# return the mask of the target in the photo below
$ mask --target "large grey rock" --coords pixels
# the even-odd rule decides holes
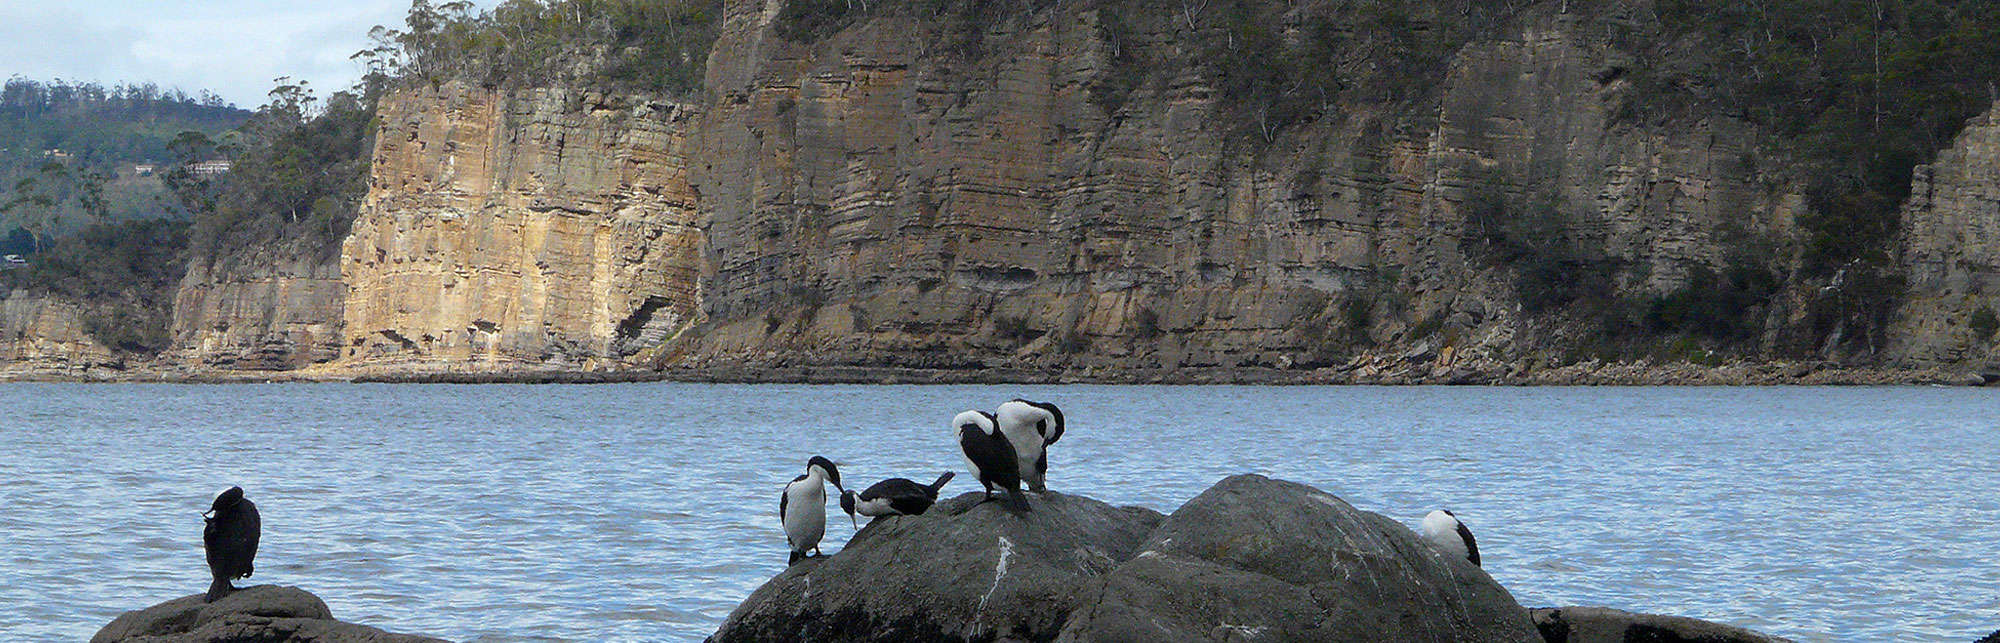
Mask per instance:
[[[1230,476],[1181,507],[1156,528],[1136,557],[1104,578],[1100,592],[1075,613],[1060,635],[1063,641],[1266,640],[1293,641],[1539,641],[1527,611],[1476,565],[1440,553],[1398,522],[1356,509],[1336,497],[1304,485],[1251,475]]]
[[[2000,630],[1996,630],[1996,631],[1980,639],[1976,643],[2000,643]]]
[[[316,643],[428,643],[441,639],[389,633],[376,628],[335,621],[324,602],[310,593],[294,587],[263,585],[238,590],[212,603],[205,602],[202,594],[189,595],[147,608],[124,613],[92,636],[91,643],[166,643],[170,642],[251,643],[311,642]]]
[[[1031,497],[1032,512],[1016,515],[997,502],[978,504],[980,493],[966,494],[941,503],[922,516],[883,519],[867,525],[836,554],[802,561],[773,578],[742,603],[715,634],[713,641],[786,641],[1049,640],[1056,636],[1070,612],[1091,593],[1091,581],[1129,559],[1163,517],[1157,512],[1137,507],[1117,507],[1089,498],[1051,492]]]
[[[1601,607],[1558,607],[1532,609],[1534,622],[1547,643],[1772,643],[1789,641],[1740,628],[1690,618],[1636,613]]]

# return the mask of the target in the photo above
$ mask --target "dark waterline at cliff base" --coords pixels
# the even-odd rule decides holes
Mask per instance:
[[[0,629],[28,639],[83,639],[119,613],[202,589],[199,512],[222,486],[244,485],[265,515],[256,582],[307,587],[344,620],[449,638],[692,639],[709,634],[741,599],[784,566],[784,544],[775,519],[776,491],[812,453],[831,456],[852,481],[925,476],[960,467],[944,426],[953,411],[1022,395],[1061,401],[1072,427],[1051,458],[1050,488],[1168,512],[1224,476],[1249,470],[1309,484],[1413,526],[1431,508],[1450,507],[1478,532],[1486,570],[1526,605],[1586,604],[1697,617],[1805,640],[1972,640],[1992,630],[2000,584],[1987,570],[2000,513],[1984,454],[2000,451],[1991,392],[1962,388],[1667,388],[625,385],[583,387],[316,385],[213,386],[16,384],[0,387],[0,403],[14,415],[0,474],[15,526],[0,534]],[[825,551],[838,552],[852,528],[830,521]]]
[[[110,382],[187,384],[352,383],[387,384],[599,384],[638,383],[918,385],[929,384],[1027,385],[1248,385],[1475,386],[1869,386],[1916,385],[1985,386],[2000,382],[2000,367],[1980,370],[1852,366],[1823,362],[1741,362],[1712,367],[1686,363],[1590,362],[1534,369],[1502,365],[1471,369],[1406,368],[1387,371],[1350,369],[1299,369],[1260,367],[1118,368],[921,368],[841,365],[789,366],[738,365],[655,369],[579,370],[519,365],[470,369],[458,364],[428,364],[279,371],[257,370],[196,370],[144,366],[118,371],[29,370],[0,374],[0,382]]]

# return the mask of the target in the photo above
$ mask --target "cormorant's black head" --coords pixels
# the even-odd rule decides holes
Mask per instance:
[[[858,529],[858,523],[855,517],[856,511],[857,493],[851,490],[843,490],[840,499],[840,504],[841,508],[850,518],[851,523]]]
[[[1038,402],[1018,398],[1013,401],[1032,406],[1043,411],[1050,417],[1045,421],[1049,424],[1038,428],[1046,443],[1052,444],[1058,440],[1064,432],[1065,426],[1064,414],[1054,403]]]
[[[808,463],[807,470],[809,474],[814,467],[819,467],[823,472],[828,481],[838,488],[844,491],[836,465],[830,460],[821,456],[813,456]]]
[[[234,508],[243,501],[244,492],[240,486],[234,486],[221,493],[214,499],[211,509],[202,515],[207,516],[211,514],[222,514]]]

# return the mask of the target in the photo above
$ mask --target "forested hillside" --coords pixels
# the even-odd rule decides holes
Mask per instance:
[[[42,238],[65,234],[89,223],[184,216],[158,176],[138,176],[133,169],[140,164],[154,165],[162,174],[179,156],[173,142],[185,131],[217,136],[242,124],[250,115],[212,94],[191,95],[146,84],[107,87],[91,83],[41,82],[14,77],[0,89],[0,211],[0,228],[22,227]],[[18,253],[25,249],[9,247],[8,253]]]
[[[18,145],[52,151],[59,146],[71,156],[59,161],[40,154],[17,155],[27,166],[9,203],[33,235],[26,264],[0,274],[7,286],[82,302],[84,331],[108,347],[144,356],[168,348],[174,294],[190,260],[272,247],[279,253],[324,253],[337,246],[363,189],[374,96],[367,84],[321,99],[304,86],[281,79],[266,105],[252,112],[232,108],[211,94],[198,99],[145,86],[114,89],[19,81],[8,83],[4,117],[22,128],[8,133]],[[204,177],[190,170],[188,163],[223,158],[235,163],[229,173]],[[134,163],[155,164],[154,176],[132,177]]]

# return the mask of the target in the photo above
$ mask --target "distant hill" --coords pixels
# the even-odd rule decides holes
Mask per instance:
[[[157,174],[145,175],[139,166],[152,165],[163,171],[175,156],[168,146],[181,131],[198,131],[214,138],[241,125],[252,115],[209,92],[193,95],[148,84],[105,86],[94,84],[47,83],[17,78],[0,87],[0,207],[16,198],[20,180],[33,177],[38,191],[55,201],[52,234],[73,230],[98,218],[117,221],[164,216],[182,217]],[[20,209],[0,214],[0,230],[10,230],[22,224],[25,214]],[[87,195],[91,183],[101,184],[101,192]]]

